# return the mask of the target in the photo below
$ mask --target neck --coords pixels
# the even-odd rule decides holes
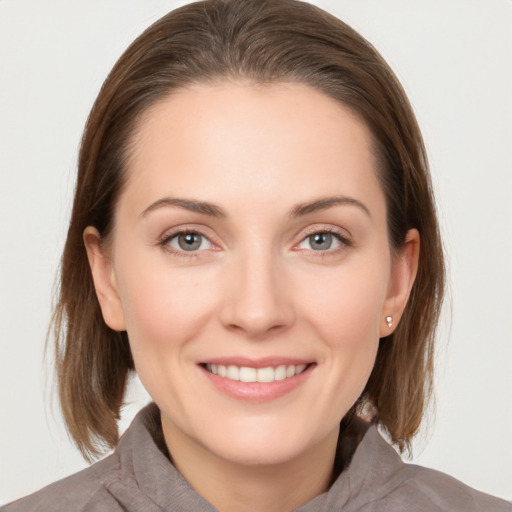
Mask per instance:
[[[313,447],[290,460],[276,464],[243,464],[224,459],[217,456],[205,448],[197,444],[182,432],[170,425],[162,418],[165,440],[175,466],[194,489],[221,512],[233,512],[243,510],[247,512],[285,512],[294,510],[328,489],[332,478],[338,431],[334,431]]]

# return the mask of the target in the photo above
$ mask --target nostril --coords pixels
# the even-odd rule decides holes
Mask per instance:
[[[232,280],[230,288],[224,296],[219,311],[221,323],[228,329],[232,331],[242,332],[247,336],[260,338],[283,331],[293,324],[295,318],[293,302],[284,292],[287,288],[281,278],[275,274],[275,269],[268,269],[266,273],[253,269],[259,265],[255,264],[249,268],[245,267],[245,272],[241,273],[240,279]]]
[[[242,333],[250,337],[259,339],[263,338],[280,333],[287,329],[287,325],[282,323],[277,325],[266,323],[247,322],[243,324],[239,323],[232,323],[227,326],[228,330],[235,332]]]

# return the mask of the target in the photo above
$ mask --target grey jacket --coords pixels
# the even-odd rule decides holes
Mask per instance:
[[[112,455],[80,472],[0,509],[4,512],[163,512],[215,512],[215,508],[192,489],[171,463],[165,453],[158,408],[153,403],[139,413]],[[371,512],[420,512],[459,511],[512,512],[512,506],[504,501],[479,492],[440,472],[404,463],[395,451],[380,435],[375,427],[370,427],[356,448],[348,467],[344,469],[329,490],[300,507],[295,512]]]

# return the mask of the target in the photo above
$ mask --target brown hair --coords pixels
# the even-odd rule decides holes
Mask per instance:
[[[69,430],[79,449],[88,458],[98,455],[105,446],[114,447],[118,440],[117,422],[129,371],[134,369],[126,332],[115,332],[105,325],[95,293],[82,236],[86,226],[96,226],[103,239],[111,232],[114,208],[123,185],[127,156],[141,115],[171,91],[193,84],[240,78],[260,83],[296,82],[308,85],[341,102],[362,118],[371,130],[379,165],[377,173],[387,199],[389,235],[392,250],[397,250],[403,245],[408,228],[417,228],[421,238],[419,269],[409,301],[400,323],[392,335],[381,341],[375,366],[363,394],[349,413],[354,414],[370,409],[374,419],[386,427],[392,440],[403,450],[417,431],[432,387],[433,342],[444,291],[444,261],[424,145],[412,109],[400,84],[384,60],[366,40],[344,23],[316,7],[293,0],[206,0],[176,9],[160,19],[135,40],[118,61],[104,83],[87,121],[80,150],[77,182],[71,220],[61,266],[60,294],[53,321],[60,397],[63,414]]]

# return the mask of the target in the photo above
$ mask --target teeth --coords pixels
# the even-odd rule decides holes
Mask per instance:
[[[280,365],[282,366],[278,366],[275,370],[275,380],[280,381],[280,380],[284,380],[286,377],[286,375],[287,369],[285,365]]]
[[[264,367],[266,368],[261,368],[257,370],[257,382],[267,383],[272,382],[275,380],[275,373],[274,368],[270,367]]]
[[[307,364],[295,365],[280,365],[276,367],[255,368],[247,367],[238,367],[234,365],[227,366],[218,364],[207,364],[206,369],[213,374],[232,380],[248,383],[256,382],[265,383],[269,383],[286,379],[302,373],[306,368]]]
[[[236,366],[231,365],[227,367],[227,370],[226,377],[231,380],[236,380],[236,381],[240,380],[239,378],[240,372],[239,368]]]
[[[295,369],[295,375],[297,375],[301,373],[306,369],[307,365],[305,364],[300,364],[302,365],[297,365]]]
[[[256,382],[257,380],[257,372],[256,368],[242,367],[239,372],[239,380],[243,382],[249,383],[250,382]]]

